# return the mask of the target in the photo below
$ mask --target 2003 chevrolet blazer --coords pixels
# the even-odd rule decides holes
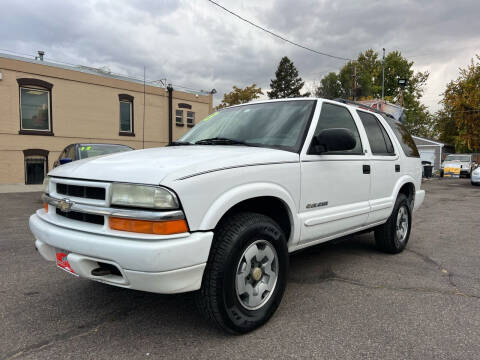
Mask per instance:
[[[349,234],[370,229],[375,232],[377,248],[389,253],[399,253],[405,248],[410,234],[413,213],[424,201],[424,191],[420,189],[422,170],[419,155],[412,138],[402,125],[384,114],[346,102],[303,98],[259,102],[227,108],[204,119],[172,146],[121,153],[77,161],[51,170],[45,182],[44,207],[30,217],[29,226],[36,239],[35,244],[41,255],[72,274],[113,285],[158,293],[174,293],[195,291],[200,308],[214,323],[231,332],[244,333],[264,324],[279,306],[286,284],[290,252]]]

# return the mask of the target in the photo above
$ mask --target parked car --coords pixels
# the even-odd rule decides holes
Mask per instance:
[[[78,143],[75,144],[71,144],[64,148],[59,157],[54,163],[53,167],[54,167],[74,161],[96,156],[128,151],[135,150],[130,147],[125,145],[113,144],[106,144]]]
[[[446,175],[449,176],[454,176],[465,177],[470,178],[472,169],[475,167],[475,163],[472,158],[472,154],[449,154],[445,159],[441,166],[440,174],[442,177]]]
[[[269,319],[280,304],[287,282],[289,253],[349,234],[367,230],[374,231],[376,245],[382,251],[394,254],[403,251],[409,239],[414,211],[423,203],[425,193],[421,188],[422,165],[415,143],[403,125],[387,116],[352,104],[320,99],[303,98],[265,101],[226,108],[207,117],[171,146],[115,154],[65,165],[52,170],[45,182],[44,207],[30,217],[29,223],[39,253],[65,271],[82,277],[116,286],[165,294],[195,291],[199,307],[213,323],[230,332],[244,333],[259,327]]]
[[[471,179],[471,184],[474,185],[480,185],[480,167],[476,167],[472,172]]]

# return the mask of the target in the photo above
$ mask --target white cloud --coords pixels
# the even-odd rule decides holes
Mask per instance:
[[[254,83],[267,89],[281,57],[287,55],[293,60],[307,84],[311,84],[330,71],[338,71],[344,62],[313,54],[283,42],[241,21],[205,0],[185,0],[85,1],[79,2],[56,0],[37,2],[18,0],[8,5],[8,13],[0,24],[0,48],[32,54],[41,49],[46,51],[46,58],[90,66],[109,66],[113,71],[135,76],[142,76],[145,65],[149,79],[169,78],[173,83],[206,90],[217,88],[217,100],[234,85],[245,86]],[[480,7],[479,1],[431,1],[389,0],[368,2],[350,1],[293,1],[288,0],[248,1],[218,0],[221,4],[251,20],[302,44],[344,57],[356,57],[360,51],[370,48],[380,51],[383,46],[387,51],[397,49],[414,60],[416,71],[430,71],[430,78],[425,90],[424,103],[434,110],[438,109],[439,94],[444,90],[446,83],[457,77],[459,67],[465,67],[480,48],[480,23],[476,20]]]

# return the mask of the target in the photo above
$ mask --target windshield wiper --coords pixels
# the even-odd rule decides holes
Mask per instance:
[[[175,142],[171,142],[168,146],[178,146],[189,145],[193,145],[193,144],[189,142],[177,141],[173,141]]]
[[[245,142],[237,140],[227,138],[219,137],[215,137],[213,138],[209,138],[200,140],[195,142],[195,144],[202,145],[240,145],[251,146],[251,145]]]

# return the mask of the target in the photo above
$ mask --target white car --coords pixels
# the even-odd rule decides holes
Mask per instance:
[[[471,177],[471,172],[475,165],[471,154],[448,154],[441,166],[440,176],[454,176],[461,177],[463,176],[469,178]]]
[[[477,167],[476,169],[472,171],[471,178],[471,184],[474,185],[480,185],[480,167]]]
[[[420,189],[422,172],[421,162],[413,140],[401,124],[384,115],[347,102],[303,98],[266,101],[227,108],[206,118],[172,146],[133,151],[78,161],[53,169],[45,183],[44,207],[31,216],[29,223],[39,254],[69,273],[116,286],[165,294],[195,291],[200,309],[217,325],[230,332],[245,333],[265,323],[279,306],[287,281],[289,253],[342,236],[368,229],[374,231],[377,248],[389,253],[400,253],[408,243],[414,211],[423,203],[425,192]]]

